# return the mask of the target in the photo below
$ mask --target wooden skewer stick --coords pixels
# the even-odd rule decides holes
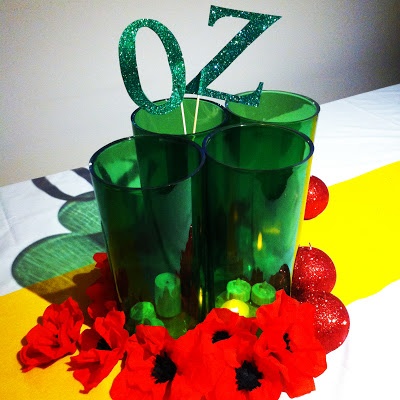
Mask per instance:
[[[182,119],[183,123],[184,135],[187,135],[187,130],[186,126],[185,113],[184,111],[183,100],[180,105],[181,109]]]
[[[193,130],[193,134],[196,133],[197,121],[198,117],[198,113],[200,97],[201,96],[197,95],[196,104],[194,120]]]

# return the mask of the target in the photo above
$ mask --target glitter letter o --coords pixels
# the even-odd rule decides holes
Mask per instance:
[[[180,47],[176,39],[170,30],[164,25],[158,21],[150,19],[139,19],[130,24],[124,31],[121,36],[119,43],[119,60],[122,77],[127,91],[132,100],[140,107],[145,109],[152,114],[166,114],[179,106],[183,99],[185,92],[186,77],[185,76],[185,65]],[[171,96],[168,101],[158,106],[151,102],[144,93],[140,81],[138,71],[136,56],[136,36],[139,28],[147,27],[157,34],[161,41],[166,51],[169,65],[172,76],[172,91]]]

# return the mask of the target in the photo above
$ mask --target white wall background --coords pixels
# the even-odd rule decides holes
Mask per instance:
[[[400,82],[400,0],[394,0],[189,0],[30,0],[2,0],[0,5],[0,186],[85,165],[94,151],[111,141],[131,134],[130,114],[136,107],[127,94],[120,73],[118,57],[118,39],[127,25],[139,18],[151,18],[162,22],[173,32],[181,47],[186,65],[188,83],[247,22],[233,17],[221,19],[212,27],[207,26],[210,5],[283,16],[263,34],[210,86],[229,93],[255,89],[259,81],[264,81],[264,88],[293,91],[307,95],[322,103]],[[171,87],[169,70],[164,50],[155,34],[142,28],[138,33],[139,68],[142,83],[148,97],[153,100],[169,96]]]

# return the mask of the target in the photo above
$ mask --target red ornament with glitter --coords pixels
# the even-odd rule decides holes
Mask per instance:
[[[322,291],[311,291],[309,292],[305,292],[297,299],[302,302],[307,302],[314,305],[316,309],[314,324],[315,324],[315,331],[317,339],[321,342],[327,353],[331,352],[341,346],[347,337],[350,326],[350,320],[348,312],[345,306],[340,299],[330,293]]]
[[[293,272],[291,293],[293,297],[297,298],[301,293],[311,291],[322,291],[331,292],[335,285],[336,281],[336,269],[334,264],[330,257],[323,251],[317,248],[309,246],[298,247]]]
[[[327,187],[323,181],[315,176],[311,176],[310,178],[305,211],[304,219],[306,220],[313,219],[324,211],[328,204],[329,200],[329,192]]]

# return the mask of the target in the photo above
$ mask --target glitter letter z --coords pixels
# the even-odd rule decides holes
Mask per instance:
[[[233,95],[213,90],[207,88],[221,73],[225,71],[234,60],[270,26],[281,18],[280,16],[275,16],[224,8],[211,5],[208,25],[213,26],[218,19],[229,16],[237,18],[241,18],[249,20],[245,27],[234,36],[231,40],[199,73],[186,87],[186,93],[191,93],[234,102],[246,104],[250,106],[258,106],[263,83],[260,82],[257,89],[250,94],[243,96]]]

